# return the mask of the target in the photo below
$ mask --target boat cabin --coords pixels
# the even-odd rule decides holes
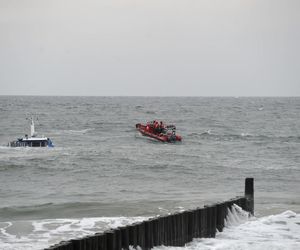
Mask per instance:
[[[51,148],[52,142],[49,138],[28,138],[24,137],[26,138],[20,138],[17,140],[9,143],[10,145],[8,146],[13,147],[45,147],[50,146]]]

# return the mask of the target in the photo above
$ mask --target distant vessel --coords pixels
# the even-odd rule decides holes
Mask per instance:
[[[37,133],[35,131],[35,127],[34,122],[32,117],[31,119],[31,130],[30,137],[26,134],[24,138],[19,138],[15,141],[9,142],[8,145],[10,147],[54,147],[54,146],[50,138],[44,137],[37,137]]]

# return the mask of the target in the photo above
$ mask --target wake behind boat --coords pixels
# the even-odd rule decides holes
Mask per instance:
[[[136,124],[136,129],[143,135],[157,140],[163,142],[172,142],[181,141],[182,137],[181,136],[176,134],[176,126],[174,125],[166,125],[162,122],[163,121],[159,122],[155,120],[152,122],[147,122],[146,126],[140,123]]]
[[[54,147],[54,146],[50,138],[44,137],[38,137],[36,132],[35,131],[35,127],[34,122],[32,117],[31,119],[31,133],[29,138],[27,134],[26,134],[24,138],[19,138],[16,140],[8,143],[8,146],[11,147]]]

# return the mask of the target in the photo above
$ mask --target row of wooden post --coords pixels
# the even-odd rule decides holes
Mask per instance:
[[[222,232],[224,226],[224,222],[229,210],[235,204],[251,214],[254,212],[254,205],[253,178],[246,178],[245,185],[245,196],[236,198],[231,200],[203,207],[149,219],[149,220],[110,230],[90,236],[63,242],[46,249],[49,250],[122,250],[120,249],[128,250],[130,245],[136,248],[138,246],[143,250],[148,250],[156,246],[164,245],[167,246],[183,246],[194,238],[208,238],[215,237],[216,231]]]

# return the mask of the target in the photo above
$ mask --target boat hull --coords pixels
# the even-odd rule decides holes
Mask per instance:
[[[22,138],[24,139],[19,139],[15,141],[10,142],[8,145],[10,147],[54,147],[54,146],[52,142],[49,138]]]

